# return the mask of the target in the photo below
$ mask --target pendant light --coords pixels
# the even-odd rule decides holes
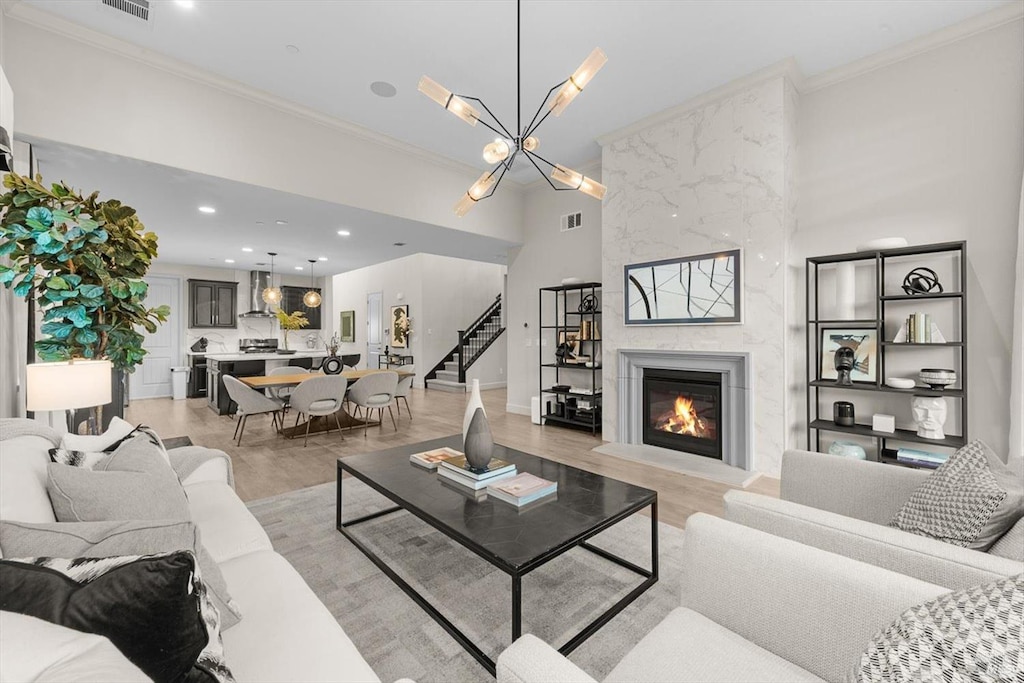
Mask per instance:
[[[274,257],[278,254],[273,252],[267,252],[271,259],[271,267],[269,285],[262,292],[262,300],[268,304],[279,305],[282,301],[283,297],[281,289],[273,285],[274,271]]]
[[[303,302],[306,307],[311,308],[316,308],[321,305],[322,299],[320,293],[315,290],[315,279],[313,275],[313,268],[316,262],[316,259],[309,259],[310,267],[311,285],[310,289],[303,296]]]

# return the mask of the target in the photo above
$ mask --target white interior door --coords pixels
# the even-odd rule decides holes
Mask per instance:
[[[367,293],[367,368],[372,369],[379,367],[378,359],[383,350],[382,300],[382,292]]]
[[[172,311],[166,323],[158,326],[154,334],[144,334],[143,348],[147,351],[142,363],[130,376],[129,397],[133,399],[168,397],[172,395],[171,376],[171,367],[181,363],[181,323],[184,313],[180,306],[181,292],[181,283],[179,278],[152,276],[144,278],[149,287],[145,303],[148,308],[167,304]]]

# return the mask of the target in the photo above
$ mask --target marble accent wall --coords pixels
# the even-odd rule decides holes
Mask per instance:
[[[795,190],[794,186],[796,92],[785,77],[775,77],[605,145],[602,157],[603,180],[609,188],[602,211],[603,345],[604,439],[617,442],[618,348],[750,352],[754,382],[754,470],[777,474],[787,439],[787,248],[794,229]],[[623,268],[626,264],[740,247],[743,251],[743,324],[730,325],[625,326],[623,312]]]

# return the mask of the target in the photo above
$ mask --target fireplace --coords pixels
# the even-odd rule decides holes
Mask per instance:
[[[722,374],[715,372],[646,368],[643,375],[643,443],[722,460]]]

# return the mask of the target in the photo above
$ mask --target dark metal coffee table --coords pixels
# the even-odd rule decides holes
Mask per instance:
[[[461,449],[461,437],[454,436],[337,460],[337,529],[465,648],[492,676],[495,672],[495,662],[348,529],[354,525],[403,510],[409,512],[511,576],[511,635],[513,641],[522,635],[522,577],[574,547],[581,547],[638,574],[645,579],[558,649],[567,655],[658,581],[657,493],[653,491],[496,445],[495,456],[517,464],[518,470],[558,482],[557,498],[519,510],[500,501],[473,502],[462,492],[441,481],[437,474],[409,463],[409,454],[446,446]],[[651,568],[646,569],[588,543],[588,539],[648,506],[651,518]],[[393,507],[343,522],[342,472],[347,472],[396,503]],[[479,519],[472,514],[474,505],[481,507]]]

